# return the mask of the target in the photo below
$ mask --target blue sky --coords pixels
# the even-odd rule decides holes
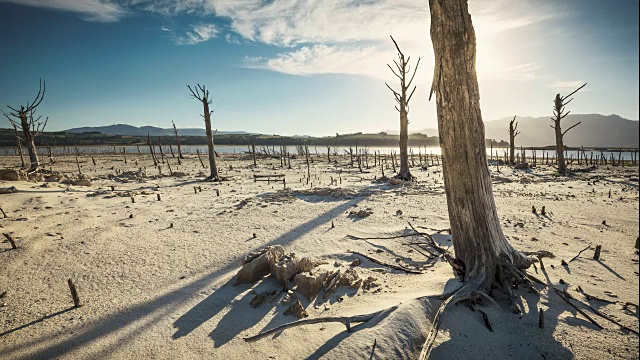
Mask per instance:
[[[47,81],[47,94],[39,112],[50,117],[49,130],[122,123],[170,127],[172,119],[181,127],[203,127],[200,105],[188,96],[187,84],[204,83],[212,93],[214,129],[284,134],[332,135],[336,133],[397,129],[399,123],[392,96],[383,82],[396,83],[386,64],[396,58],[389,34],[393,35],[406,54],[423,57],[416,79],[418,89],[410,105],[410,129],[436,128],[435,103],[426,101],[433,68],[433,56],[429,35],[428,0],[307,1],[271,0],[0,0],[0,105],[19,105],[34,97],[40,76]],[[552,101],[557,92],[566,94],[586,81],[588,85],[569,106],[572,113],[614,114],[638,120],[638,1],[470,0],[470,10],[477,33],[477,65],[484,121],[510,116],[550,116]],[[8,121],[0,119],[0,127],[8,127]]]

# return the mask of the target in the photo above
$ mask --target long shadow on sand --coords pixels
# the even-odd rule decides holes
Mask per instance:
[[[107,357],[117,349],[123,347],[152,326],[172,315],[180,305],[192,301],[195,296],[230,276],[240,260],[251,251],[246,251],[228,266],[219,269],[187,283],[158,297],[117,312],[102,320],[92,324],[82,324],[72,329],[74,333],[70,336],[69,328],[4,347],[2,353],[18,359],[51,358],[60,357],[80,348],[85,348],[99,340],[111,336],[115,340],[101,345],[99,350],[91,354],[96,358]],[[228,291],[229,284],[223,286],[178,319],[174,324],[177,330],[173,337],[177,338],[190,333],[224,308],[238,295],[240,291]],[[290,230],[272,241],[256,246],[252,251],[271,245],[286,245],[292,243],[314,229],[326,224],[359,202],[363,201],[366,197],[358,197],[336,206],[322,214]],[[255,325],[262,317],[254,319]],[[91,308],[88,303],[85,308]],[[22,355],[16,356],[19,351]]]
[[[177,329],[172,338],[176,339],[188,334],[213,317],[230,304],[233,299],[240,293],[246,290],[246,285],[236,287],[232,286],[233,278],[224,285],[195,306],[177,320],[174,325]],[[364,200],[367,197],[356,197],[335,207],[319,216],[303,224],[292,229],[271,242],[260,246],[261,248],[270,245],[285,245],[293,242],[312,230],[328,223],[354,205]],[[230,314],[235,312],[234,307],[226,314],[209,336],[215,341],[215,347],[220,347],[242,331],[253,326],[261,320],[267,313],[263,310],[251,311],[251,317],[239,317],[231,319]],[[242,306],[246,306],[248,302],[248,293],[242,300],[237,302]],[[263,305],[257,309],[270,309],[270,307]]]

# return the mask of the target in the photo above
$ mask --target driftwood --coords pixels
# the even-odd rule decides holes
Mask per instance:
[[[569,259],[569,263],[577,259],[581,254],[583,252],[587,250],[591,247],[591,245],[590,243],[587,247],[579,251],[577,255],[575,256],[570,260]]]
[[[3,232],[3,236],[8,240],[12,247],[12,249],[17,249],[17,245],[16,245],[15,241],[10,234],[4,233]]]
[[[12,186],[10,187],[4,188],[0,188],[0,194],[7,194],[14,193],[18,192],[18,189],[16,187]]]
[[[351,323],[361,323],[369,321],[375,316],[394,309],[398,307],[396,305],[392,308],[383,310],[368,314],[351,316],[321,317],[323,318],[305,319],[281,325],[269,330],[260,333],[254,336],[243,338],[247,342],[254,342],[275,333],[291,328],[303,325],[331,322],[339,322],[345,324],[349,333],[351,330]]]

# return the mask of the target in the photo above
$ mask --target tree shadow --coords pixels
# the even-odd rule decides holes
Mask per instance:
[[[596,261],[601,265],[607,270],[620,279],[625,281],[627,280],[601,260],[600,259]]]
[[[325,224],[341,214],[347,209],[367,198],[363,196],[338,205],[318,216],[288,231],[272,241],[258,245],[254,248],[241,254],[227,266],[209,273],[164,294],[112,314],[108,317],[90,325],[82,324],[73,329],[73,336],[68,337],[69,329],[61,330],[55,333],[49,333],[36,338],[3,348],[3,354],[10,356],[18,352],[26,350],[18,359],[48,358],[55,358],[87,346],[103,338],[110,336],[117,337],[114,341],[101,345],[99,350],[93,353],[93,357],[108,357],[113,351],[126,345],[150,327],[171,316],[180,305],[193,300],[195,296],[230,277],[231,272],[235,271],[239,260],[251,252],[270,245],[286,245],[292,243],[309,232]],[[174,326],[178,327],[177,333],[183,337],[204,323],[195,315],[185,316],[184,321],[176,322]],[[223,303],[230,295],[225,287],[222,292],[216,291],[203,301],[212,303]],[[205,307],[196,305],[193,314],[201,314]],[[186,320],[191,319],[193,323]]]
[[[191,309],[174,323],[174,327],[179,328],[173,336],[174,339],[184,336],[190,333],[208,320],[212,318],[231,302],[240,292],[228,283],[234,279],[232,279],[205,299]],[[329,222],[333,219],[341,214],[346,210],[364,199],[364,197],[360,197],[334,207],[334,208],[311,220],[290,230],[276,239],[259,247],[265,247],[271,245],[285,245],[293,242],[307,233],[318,227]],[[239,316],[235,316],[236,305],[220,321],[210,336],[215,341],[215,347],[221,346],[232,339],[223,334],[229,330],[236,335],[243,330],[254,325],[267,314],[266,313],[256,312],[256,316],[245,319],[249,321],[238,326],[237,321],[245,321]],[[269,309],[266,305],[261,308]],[[217,336],[224,336],[221,340]],[[243,298],[245,301],[248,295]],[[264,281],[262,283],[268,283]]]
[[[0,337],[2,337],[11,333],[15,332],[44,321],[48,319],[52,318],[56,316],[61,315],[75,309],[75,307],[70,307],[65,309],[42,317],[38,319],[32,321],[28,323],[0,333]]]
[[[319,348],[306,358],[309,360],[321,358],[339,345],[343,341],[359,331],[370,328],[373,328],[390,315],[397,309],[397,305],[379,314],[367,322],[359,324],[355,326],[352,325],[351,332],[346,331],[342,331],[327,341]]]
[[[516,297],[521,309],[529,309],[524,314],[517,315],[505,310],[511,307],[506,299],[497,300],[503,311],[489,304],[482,307],[482,311],[486,313],[492,326],[492,331],[488,330],[484,323],[482,314],[477,311],[471,311],[460,304],[447,315],[442,325],[442,329],[446,329],[451,337],[433,348],[430,359],[449,359],[454,354],[462,354],[469,359],[508,358],[529,359],[533,358],[562,359],[574,358],[571,350],[567,348],[553,336],[558,323],[559,315],[568,307],[558,299],[554,300],[545,299],[541,302],[549,307],[545,311],[545,329],[538,328],[539,313],[538,302],[540,298],[536,294],[526,293]],[[589,322],[575,317],[576,321],[568,324],[574,326],[594,326]]]

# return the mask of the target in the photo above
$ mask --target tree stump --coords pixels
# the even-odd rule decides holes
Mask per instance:
[[[74,307],[76,307],[76,308],[81,306],[81,303],[78,295],[77,290],[71,279],[69,278],[68,280],[68,284],[72,298],[74,303]]]
[[[601,251],[602,247],[601,245],[597,245],[594,254],[593,259],[597,261],[598,260],[600,259]]]

